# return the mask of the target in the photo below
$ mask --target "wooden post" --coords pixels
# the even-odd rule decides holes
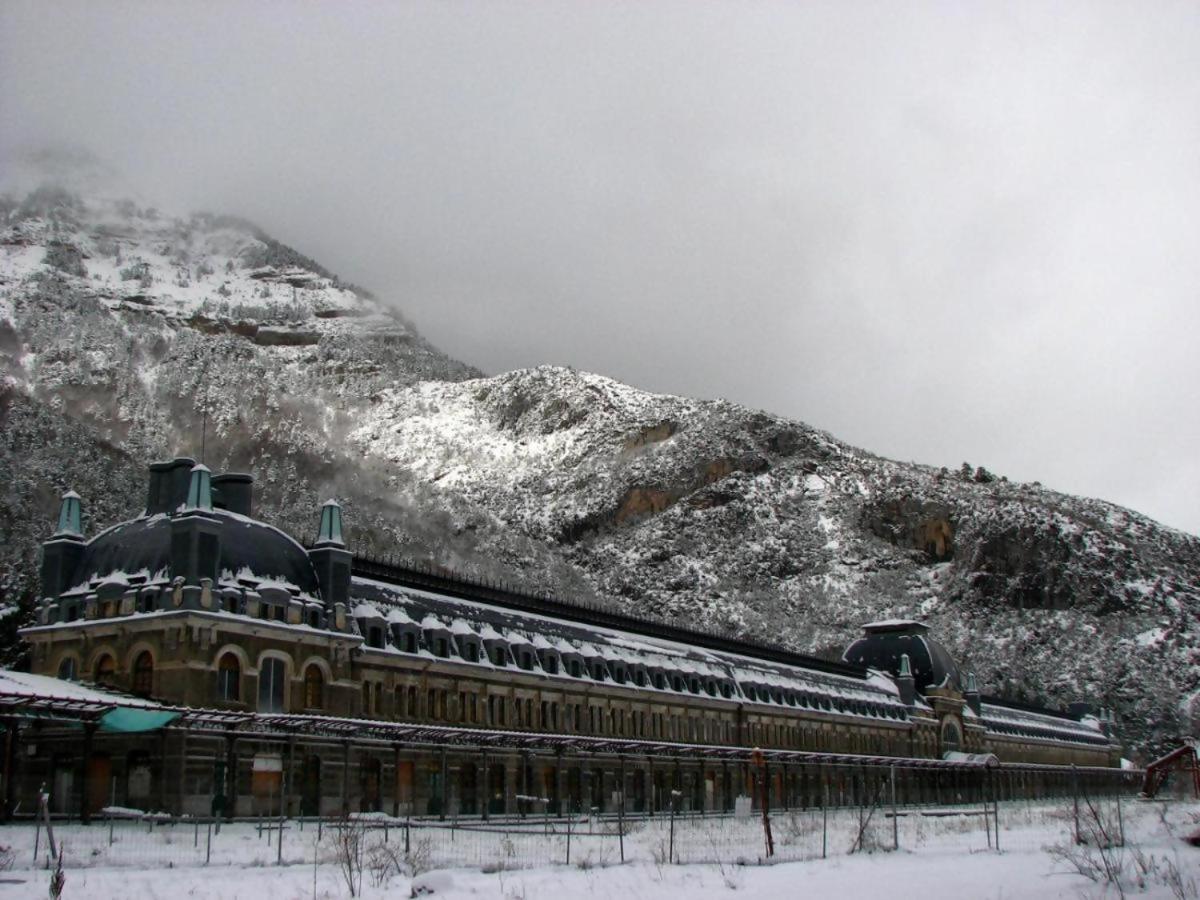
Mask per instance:
[[[228,822],[234,819],[237,797],[237,770],[236,737],[234,733],[230,732],[226,736],[226,763],[225,776],[226,780],[225,791],[226,796],[225,817]]]
[[[561,817],[563,813],[565,788],[563,762],[563,752],[561,747],[556,749],[555,775],[556,789],[556,816]]]
[[[625,863],[624,844],[624,819],[625,797],[625,764],[624,755],[619,758],[620,795],[618,809],[618,825],[620,856],[621,863]]]
[[[187,752],[188,732],[185,730],[181,732],[180,747],[179,780],[178,792],[179,798],[176,815],[182,816],[184,811],[186,788]]]
[[[285,818],[289,815],[290,801],[294,788],[295,739],[295,735],[289,735],[287,749],[287,760],[281,787],[281,799],[280,814],[281,818]]]
[[[5,722],[5,732],[4,769],[3,773],[4,785],[4,796],[2,814],[3,821],[7,823],[11,820],[16,801],[16,776],[17,750],[19,734],[19,726],[16,718],[7,718]]]
[[[897,809],[896,786],[896,768],[894,764],[890,767],[890,791],[891,807],[893,830],[893,850],[898,850],[898,820]]]
[[[484,800],[481,813],[483,822],[489,820],[491,800],[491,788],[489,762],[489,757],[486,749],[482,751],[482,779]]]
[[[81,822],[86,825],[91,823],[89,780],[89,771],[93,749],[94,735],[97,728],[97,723],[93,721],[84,723],[84,740],[81,785]]]
[[[345,740],[343,746],[344,751],[343,756],[342,802],[342,816],[348,816],[350,811],[349,802],[349,796],[350,762],[351,746],[349,740]]]
[[[158,791],[159,795],[158,802],[159,809],[165,811],[167,807],[166,801],[167,789],[166,783],[167,763],[167,733],[166,729],[159,729],[158,736],[159,764]]]
[[[760,803],[766,848],[766,856],[770,859],[774,854],[773,836],[771,830],[768,807],[769,800],[768,787],[768,779],[769,775],[764,758],[761,750],[755,749],[752,755],[753,761],[758,770],[758,775],[760,799]]]
[[[439,820],[444,821],[446,817],[449,797],[448,770],[447,752],[445,748],[442,748],[440,757],[441,785],[440,810]]]
[[[401,787],[401,745],[396,743],[393,747],[393,758],[394,780],[393,817],[398,818],[399,814]]]

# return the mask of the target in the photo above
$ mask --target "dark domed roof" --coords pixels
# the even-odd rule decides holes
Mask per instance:
[[[899,673],[901,655],[908,655],[916,689],[921,692],[941,684],[948,678],[953,687],[962,690],[957,663],[945,648],[927,634],[928,626],[918,622],[906,620],[895,620],[864,625],[865,635],[851,644],[843,655],[844,661],[888,672],[894,676]]]
[[[270,581],[286,583],[313,597],[318,596],[318,583],[314,569],[304,548],[288,535],[270,525],[222,510],[207,513],[220,523],[220,552],[218,573],[231,573],[235,579],[241,575],[259,582]],[[171,575],[171,516],[159,514],[122,523],[101,533],[88,543],[70,584],[78,585],[117,573],[132,575],[144,572],[149,579]]]

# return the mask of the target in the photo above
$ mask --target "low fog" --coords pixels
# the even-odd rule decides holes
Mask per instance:
[[[1012,478],[1115,501],[1197,534],[1200,530],[1200,354],[1200,6],[1195,3],[447,3],[365,4],[5,3],[0,8],[0,168],[33,146],[84,147],[111,165],[137,193],[169,209],[236,213],[398,306],[440,348],[491,373],[541,363],[570,364],[656,391],[730,399],[802,420],[884,456],[954,467],[965,461]]]

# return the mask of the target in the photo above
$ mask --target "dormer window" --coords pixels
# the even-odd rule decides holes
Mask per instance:
[[[368,644],[370,647],[380,649],[384,647],[384,640],[383,629],[378,626],[372,626],[368,628]]]
[[[582,668],[581,663],[577,660],[571,660],[569,664],[569,674],[573,677],[578,678],[582,676]]]
[[[521,669],[528,670],[532,670],[533,666],[533,657],[531,653],[527,651],[521,651],[519,658],[519,665]]]
[[[417,642],[416,635],[411,631],[407,631],[403,633],[401,640],[401,651],[409,653],[417,653]]]
[[[677,675],[672,677],[671,684],[672,689],[677,692],[682,692],[684,688],[683,678]]]
[[[506,658],[507,654],[505,648],[502,646],[495,646],[492,651],[491,660],[493,664],[499,667],[505,667],[507,662]]]
[[[757,693],[755,689],[752,685],[747,685],[744,690],[745,697],[751,701],[755,701],[757,698]]]
[[[433,646],[434,655],[443,658],[449,657],[449,645],[447,639],[440,636],[434,639],[434,648]]]

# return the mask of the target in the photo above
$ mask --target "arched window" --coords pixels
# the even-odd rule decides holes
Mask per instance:
[[[149,696],[153,690],[153,680],[154,668],[153,657],[149,651],[141,651],[134,660],[132,675],[132,692],[142,696]]]
[[[60,661],[57,678],[68,681],[75,681],[77,677],[75,658],[67,656]]]
[[[235,653],[226,653],[220,658],[218,666],[218,698],[227,701],[240,701],[240,663]]]
[[[942,743],[942,753],[960,751],[961,741],[961,735],[956,723],[951,720],[946,720],[943,724],[941,733]]]
[[[272,657],[263,658],[259,671],[258,692],[258,712],[285,712],[285,666],[282,660]]]
[[[305,672],[305,707],[309,709],[323,709],[324,678],[318,665],[310,665]]]
[[[115,679],[115,662],[113,658],[110,654],[104,654],[97,661],[95,665],[94,676],[95,683],[107,686],[113,686]]]

